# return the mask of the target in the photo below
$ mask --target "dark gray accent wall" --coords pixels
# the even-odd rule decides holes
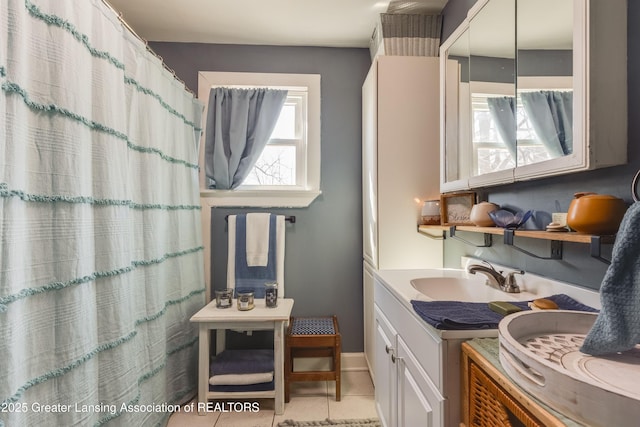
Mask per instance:
[[[442,32],[441,40],[444,41],[453,33],[466,17],[469,10],[476,2],[478,0],[449,0],[443,9],[442,13],[443,17]]]
[[[321,74],[321,195],[306,209],[274,209],[269,211],[281,214],[296,216],[296,224],[287,224],[285,274],[285,295],[295,299],[293,315],[302,317],[337,314],[343,339],[343,352],[363,352],[362,263],[361,125],[361,88],[371,63],[368,49],[222,45],[162,42],[150,45],[193,91],[197,93],[197,72],[205,71]],[[249,211],[256,212],[260,209],[240,209],[214,208],[212,214],[212,256],[214,288],[224,288],[226,283],[227,245],[226,215]]]
[[[573,72],[573,50],[518,50],[518,76],[572,76]]]
[[[518,210],[535,210],[535,219],[527,226],[532,229],[549,223],[551,212],[566,212],[574,192],[589,191],[613,195],[632,202],[630,185],[633,177],[640,167],[640,121],[636,119],[640,112],[640,52],[637,48],[640,43],[640,27],[634,24],[640,19],[640,2],[628,2],[628,164],[614,167],[489,188],[480,193],[481,198]],[[468,255],[497,262],[545,276],[598,290],[607,266],[589,255],[589,249],[587,245],[565,243],[563,260],[538,260],[504,246],[499,238],[494,238],[494,245],[490,248],[476,248],[448,238],[445,243],[445,265],[449,267],[459,267],[460,255]],[[452,24],[462,22],[468,10],[460,6],[466,2],[470,8],[476,1],[451,0],[444,9],[444,27],[449,33],[443,35],[443,41],[452,30]],[[549,255],[549,242],[516,238],[515,243],[536,254]],[[461,237],[480,242],[482,236],[469,233],[461,233]],[[602,252],[609,257],[611,246],[606,246]]]

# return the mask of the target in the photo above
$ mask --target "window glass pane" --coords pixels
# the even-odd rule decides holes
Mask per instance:
[[[295,139],[295,120],[296,106],[291,104],[287,105],[285,104],[282,109],[280,115],[273,132],[271,136],[272,139]]]
[[[243,185],[296,185],[296,146],[284,146],[268,144],[263,151],[261,156],[251,172],[243,183]]]

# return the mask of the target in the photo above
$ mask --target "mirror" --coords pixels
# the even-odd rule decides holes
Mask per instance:
[[[573,0],[517,0],[516,26],[517,30],[517,90],[518,94],[516,104],[517,166],[523,166],[573,154],[573,5]]]
[[[622,164],[626,162],[626,47],[626,1],[568,0],[476,0],[464,21],[441,46],[441,165],[441,193],[483,187]]]
[[[471,151],[473,155],[471,177],[515,168],[516,164],[515,103],[516,88],[515,39],[515,0],[491,0],[475,16],[469,27],[471,114]]]
[[[469,119],[471,101],[469,87],[469,65],[470,61],[469,38],[469,30],[465,30],[455,41],[448,51],[444,74],[446,74],[443,98],[446,99],[445,106],[446,110],[443,133],[445,140],[444,150],[442,150],[443,162],[443,173],[445,182],[454,182],[469,179],[469,157],[462,154],[471,152],[470,125]]]

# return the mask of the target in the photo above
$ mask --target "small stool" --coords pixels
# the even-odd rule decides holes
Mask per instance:
[[[336,382],[336,401],[340,401],[341,397],[340,391],[341,387],[340,361],[341,355],[341,339],[336,315],[331,317],[291,317],[285,340],[285,403],[290,401],[290,382],[303,381],[320,381],[327,380]],[[315,371],[293,372],[293,359],[307,357],[332,357],[332,371]]]

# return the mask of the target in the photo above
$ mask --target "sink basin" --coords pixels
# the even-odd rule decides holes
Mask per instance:
[[[427,278],[419,278],[411,280],[412,287],[425,296],[432,300],[476,302],[505,301],[520,301],[524,300],[535,299],[535,295],[527,292],[517,293],[507,293],[486,284],[486,280],[482,277],[473,278],[459,277],[431,277]]]

